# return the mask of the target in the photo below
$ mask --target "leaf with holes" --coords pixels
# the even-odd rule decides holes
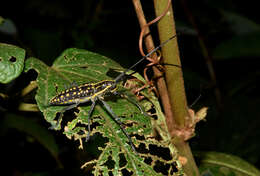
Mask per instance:
[[[5,84],[10,82],[19,76],[23,70],[24,66],[25,50],[22,49],[16,46],[2,43],[0,43],[0,83],[4,83]]]
[[[157,97],[149,90],[145,89],[138,93],[144,98],[142,103],[147,109],[151,109],[151,104],[153,109],[156,113],[156,118],[151,118],[152,127],[157,137],[157,140],[154,140],[152,145],[147,146],[146,148],[149,148],[149,153],[141,156],[143,156],[147,162],[150,160],[149,164],[155,169],[159,167],[160,172],[164,175],[174,175],[183,176],[183,171],[181,162],[179,160],[178,151],[171,141],[172,139],[168,130],[164,115]],[[138,74],[133,74],[140,81],[136,82],[131,82],[129,79],[127,82],[128,87],[134,88],[138,88],[144,86],[139,82],[145,82],[144,78],[143,78]]]
[[[125,135],[118,124],[113,120],[111,116],[101,104],[97,102],[96,106],[91,117],[91,136],[99,135],[108,140],[103,145],[98,148],[101,152],[97,159],[85,163],[82,167],[92,166],[94,169],[92,173],[95,175],[125,175],[122,173],[128,173],[134,175],[166,175],[162,171],[155,168],[172,168],[177,166],[175,156],[164,159],[157,155],[164,153],[171,153],[169,149],[154,139],[151,123],[151,117],[146,116],[141,113],[137,106],[122,97],[112,96],[105,96],[105,100],[110,106],[114,113],[120,118],[124,125],[124,128],[131,137],[139,153],[139,156],[134,152],[129,144],[128,138]],[[39,108],[43,113],[46,120],[53,125],[57,124],[56,117],[65,106],[49,106],[50,99],[57,95],[56,88],[60,91],[64,90],[64,85],[90,83],[106,80],[112,80],[123,70],[121,66],[108,58],[101,55],[84,50],[78,49],[66,49],[55,61],[51,67],[48,66],[36,58],[30,58],[26,60],[25,72],[31,69],[36,70],[38,74],[37,81],[38,89],[35,97]],[[71,110],[72,113],[66,112],[62,120],[57,129],[64,128],[64,133],[69,139],[79,140],[81,148],[84,140],[88,132],[87,129],[88,120],[87,116],[91,103],[87,102],[79,105],[78,107]],[[128,90],[119,84],[119,89],[128,95],[132,99],[136,98]],[[177,170],[170,169],[169,173],[171,174]],[[148,153],[152,148],[155,153]],[[149,101],[144,102],[140,102],[146,105]]]

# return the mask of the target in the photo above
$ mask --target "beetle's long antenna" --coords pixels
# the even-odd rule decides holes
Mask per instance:
[[[120,82],[122,77],[129,71],[141,62],[151,55],[155,52],[160,48],[170,41],[172,39],[176,37],[176,35],[173,36],[169,38],[169,39],[165,41],[155,48],[150,52],[146,55],[144,56],[137,62],[129,68],[123,72],[115,78],[115,83],[116,83]]]

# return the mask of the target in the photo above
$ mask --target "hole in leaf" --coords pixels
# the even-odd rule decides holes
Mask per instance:
[[[148,151],[145,147],[145,144],[141,143],[140,144],[137,149],[138,153],[146,154],[149,153],[149,149]]]
[[[158,118],[158,116],[157,116],[155,108],[151,108],[148,112],[148,113],[153,115],[149,116],[155,120],[159,119]]]
[[[129,176],[133,175],[133,174],[132,170],[130,173],[127,169],[122,169],[122,175],[125,176]]]
[[[154,136],[156,140],[161,141],[162,139],[162,138],[159,132],[155,129]]]
[[[155,164],[154,169],[156,172],[161,173],[164,175],[168,175],[168,171],[170,167],[170,165],[169,164],[165,164],[162,162],[157,160]]]
[[[148,164],[149,165],[151,165],[152,161],[152,158],[150,157],[146,157],[144,160],[144,162]]]
[[[89,67],[85,65],[84,66],[80,66],[80,68],[87,69]]]
[[[85,133],[85,132],[81,130],[76,134],[80,135],[84,135]]]
[[[92,129],[97,128],[95,127],[102,125],[97,122],[92,122],[91,125],[91,129],[94,128]]]
[[[171,151],[167,148],[159,147],[155,145],[150,144],[149,146],[150,152],[152,155],[155,155],[159,157],[163,158],[163,159],[168,161],[172,159],[170,152]]]
[[[107,162],[104,163],[104,165],[106,165],[109,170],[113,169],[115,165],[115,161],[113,161],[111,156],[109,156]]]
[[[16,58],[12,56],[9,60],[11,62],[16,62]]]
[[[112,171],[110,171],[108,172],[109,176],[113,176],[113,175]]]
[[[108,140],[108,138],[104,138],[101,133],[97,132],[95,133],[91,136],[89,141],[87,142],[89,143],[83,142],[84,146],[84,148],[91,148],[91,149],[93,156],[98,156],[103,152],[98,148],[105,148],[107,144]],[[83,138],[84,140],[86,139],[84,138]]]
[[[145,137],[137,134],[134,135],[138,141],[139,139],[140,141],[145,140]]]
[[[178,170],[176,162],[175,162],[171,164],[171,169],[170,174],[172,175],[177,172],[178,172]]]
[[[119,164],[120,168],[126,165],[127,163],[126,159],[124,155],[125,154],[120,153],[119,156],[120,160]]]

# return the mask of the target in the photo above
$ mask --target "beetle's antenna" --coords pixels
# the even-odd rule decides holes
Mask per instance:
[[[177,36],[175,35],[169,38],[169,39],[165,41],[155,48],[150,52],[146,55],[144,56],[137,62],[129,68],[123,72],[115,78],[115,83],[116,83],[120,82],[122,77],[129,71],[141,62],[151,55],[155,52],[160,48],[170,41],[171,40]]]

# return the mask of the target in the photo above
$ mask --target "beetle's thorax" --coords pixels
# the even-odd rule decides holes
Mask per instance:
[[[107,93],[116,91],[117,87],[116,83],[114,82],[116,81],[110,80],[104,80],[106,81],[101,81],[95,84],[95,94],[99,95],[103,95]]]

